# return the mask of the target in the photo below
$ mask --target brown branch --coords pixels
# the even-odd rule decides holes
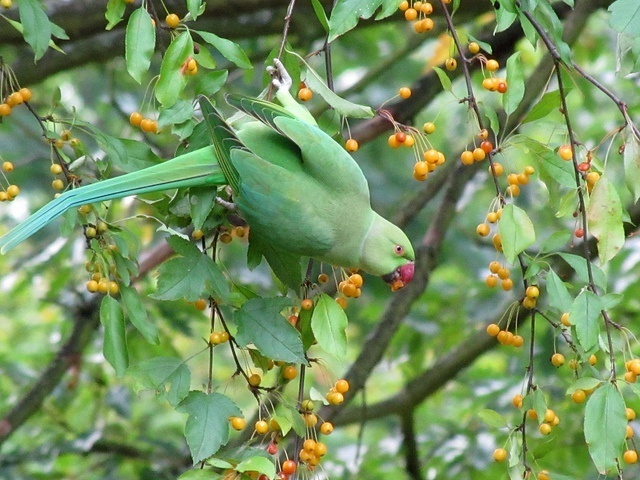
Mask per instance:
[[[416,437],[413,410],[411,410],[401,415],[401,424],[403,439],[402,445],[403,445],[405,461],[405,469],[409,477],[414,480],[422,480],[424,477],[421,471],[421,464]]]

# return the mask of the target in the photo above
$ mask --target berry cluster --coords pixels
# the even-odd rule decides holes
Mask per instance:
[[[20,88],[20,89],[11,93],[6,95],[4,99],[3,103],[0,103],[0,117],[10,116],[12,109],[22,104],[31,100],[32,96],[30,89],[26,88]]]
[[[158,133],[159,130],[157,121],[149,118],[145,118],[140,112],[134,112],[130,114],[129,120],[131,125],[140,128],[143,132],[148,133]]]
[[[5,174],[13,171],[14,167],[13,163],[8,161],[2,162],[2,172],[4,179],[8,186],[0,192],[0,202],[13,201],[17,197],[20,192],[20,190],[18,186],[14,184],[10,184]]]
[[[506,79],[495,76],[495,72],[500,68],[498,60],[490,59],[485,61],[485,67],[488,72],[490,72],[490,76],[483,79],[482,84],[483,88],[489,91],[496,91],[499,93],[504,93],[508,90],[508,85]]]
[[[190,57],[189,56],[182,66],[181,69],[182,74],[185,75],[192,76],[197,74],[198,70],[198,65],[195,59]]]
[[[429,16],[433,11],[432,3],[420,1],[414,1],[410,2],[406,0],[401,2],[398,8],[403,12],[405,20],[413,23],[414,30],[418,33],[424,33],[434,29],[434,21]]]
[[[510,345],[516,348],[521,347],[524,343],[523,337],[517,334],[514,334],[510,331],[505,329],[501,329],[498,324],[493,323],[488,325],[486,329],[487,333],[491,336],[496,337],[499,343],[506,346]]]
[[[363,284],[363,277],[357,273],[353,273],[346,279],[340,282],[338,286],[338,290],[347,298],[359,298],[361,295],[361,288]]]
[[[115,265],[108,268],[109,273],[105,275],[102,263],[91,261],[87,261],[85,264],[85,269],[90,273],[92,273],[91,279],[86,283],[86,289],[91,293],[100,293],[104,295],[116,296],[119,292],[119,285],[111,276],[116,274]],[[87,227],[87,230],[94,227]]]

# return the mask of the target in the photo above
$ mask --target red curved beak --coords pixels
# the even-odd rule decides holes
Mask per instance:
[[[392,291],[396,291],[403,287],[411,281],[414,275],[415,267],[414,262],[410,262],[397,268],[392,272],[388,274],[382,276],[383,280],[391,285]]]

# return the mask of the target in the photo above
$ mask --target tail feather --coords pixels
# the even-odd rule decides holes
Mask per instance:
[[[35,233],[69,209],[83,205],[140,194],[171,189],[205,185],[218,186],[226,184],[226,179],[215,157],[214,150],[209,146],[143,170],[116,177],[67,191],[56,199],[50,202],[0,238],[0,253],[4,254]]]

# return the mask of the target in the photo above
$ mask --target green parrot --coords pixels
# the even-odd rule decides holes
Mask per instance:
[[[367,181],[359,167],[346,150],[320,129],[308,111],[293,99],[289,92],[291,80],[281,63],[276,61],[276,68],[272,68],[273,83],[277,88],[276,96],[282,106],[249,97],[233,95],[227,97],[228,103],[254,118],[232,130],[204,96],[198,99],[211,137],[212,145],[145,169],[70,190],[49,203],[0,238],[0,252],[4,254],[69,209],[83,205],[139,194],[176,188],[210,186],[214,188],[229,185],[234,203],[225,205],[237,210],[250,226],[250,245],[255,244],[276,272],[279,260],[309,257],[336,266],[359,269],[382,278],[396,289],[411,281],[414,271],[414,253],[411,243],[403,232],[372,209]]]

